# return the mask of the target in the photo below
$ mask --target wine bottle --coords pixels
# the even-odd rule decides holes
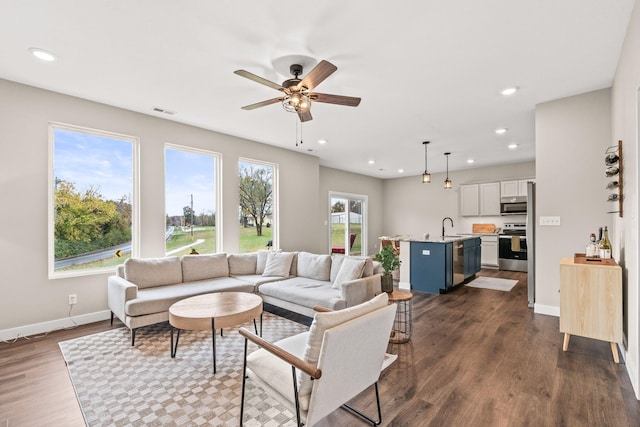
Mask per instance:
[[[612,202],[618,201],[619,197],[618,194],[614,193],[613,193],[609,195],[607,201]]]
[[[619,168],[615,166],[611,166],[607,168],[606,167],[605,173],[607,177],[611,177],[617,175],[619,172]]]
[[[611,244],[608,237],[608,231],[606,225],[604,228],[604,235],[600,243],[599,248],[599,257],[604,259],[613,257],[612,256],[611,249]]]
[[[619,156],[615,153],[610,153],[605,156],[605,164],[609,166],[612,165],[616,164],[619,160]]]
[[[619,187],[619,182],[617,181],[611,181],[607,184],[606,189],[614,189]]]

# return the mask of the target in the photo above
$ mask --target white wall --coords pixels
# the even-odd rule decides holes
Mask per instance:
[[[415,176],[384,180],[384,218],[383,235],[411,235],[417,237],[422,237],[424,233],[429,233],[432,238],[441,235],[442,221],[444,217],[451,217],[455,223],[453,229],[447,220],[446,234],[471,233],[473,223],[492,223],[502,227],[504,222],[513,222],[519,220],[524,220],[525,216],[471,217],[461,217],[459,213],[460,185],[465,184],[483,182],[490,182],[526,178],[533,178],[535,174],[535,162],[526,162],[513,164],[448,172],[454,186],[449,191],[443,188],[445,174],[432,174],[432,183],[423,185],[421,176]]]
[[[611,226],[613,214],[605,213],[612,208],[606,200],[608,193],[605,188],[608,181],[604,172],[604,153],[608,146],[614,145],[611,139],[611,127],[610,88],[539,104],[536,108],[536,174],[537,216],[561,216],[561,226],[536,226],[536,312],[559,315],[559,262],[562,257],[571,257],[577,252],[584,252],[590,233],[596,232],[599,226]],[[613,256],[619,258],[615,250]]]
[[[0,128],[2,132],[0,143],[0,198],[2,205],[0,212],[0,259],[3,267],[0,285],[0,339],[12,339],[16,334],[35,333],[50,329],[50,325],[69,326],[67,295],[75,292],[78,296],[78,303],[73,309],[72,316],[88,316],[87,321],[107,315],[106,280],[108,274],[49,280],[47,276],[47,194],[48,180],[47,127],[50,120],[140,137],[141,209],[141,257],[164,256],[164,146],[166,142],[222,152],[223,177],[224,231],[223,244],[226,252],[238,251],[239,226],[237,222],[238,190],[238,158],[246,157],[280,164],[280,246],[286,250],[320,251],[325,238],[321,227],[309,226],[319,223],[319,161],[316,157],[222,134],[7,81],[0,79]]]
[[[320,167],[320,187],[319,194],[320,220],[323,236],[320,252],[328,253],[330,248],[328,219],[329,205],[329,192],[338,192],[361,195],[366,195],[368,199],[367,222],[367,229],[368,239],[367,244],[368,256],[377,252],[378,236],[381,235],[383,222],[383,180],[362,175],[325,167]]]
[[[639,261],[638,240],[638,202],[638,135],[640,131],[640,120],[638,116],[640,109],[640,7],[637,1],[630,20],[617,69],[612,90],[612,141],[622,140],[624,157],[624,209],[625,213],[623,218],[615,218],[613,222],[613,246],[623,268],[625,315],[624,323],[626,347],[626,365],[637,397],[640,398],[640,381],[639,318],[638,265]]]

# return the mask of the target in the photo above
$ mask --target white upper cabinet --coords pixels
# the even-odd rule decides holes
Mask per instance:
[[[480,216],[495,216],[500,215],[500,205],[501,189],[500,183],[496,182],[491,183],[484,183],[479,185],[480,197]],[[526,184],[525,186],[525,192],[526,190]]]
[[[460,216],[479,216],[479,184],[470,184],[468,185],[460,185],[460,192],[461,196],[460,201]]]
[[[531,180],[527,179],[522,180],[501,181],[500,185],[501,197],[506,197],[527,196],[527,183]]]
[[[460,185],[460,191],[461,195],[460,202],[460,216],[495,216],[500,215],[500,182],[494,182],[492,183],[474,184]]]

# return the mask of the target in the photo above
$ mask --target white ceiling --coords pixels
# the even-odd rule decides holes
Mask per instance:
[[[538,103],[611,86],[634,0],[420,0],[378,1],[356,0],[295,1],[43,0],[0,0],[0,78],[11,80],[229,134],[318,156],[322,165],[382,178],[422,174],[424,167],[424,141],[429,139],[429,172],[442,172],[445,168],[444,152],[451,152],[448,169],[452,170],[534,160],[534,107]],[[279,83],[288,78],[288,55],[330,60],[339,69],[317,88],[318,92],[362,97],[359,108],[316,103],[312,106],[313,120],[302,125],[303,145],[296,147],[296,116],[276,104],[251,111],[240,110],[241,106],[280,96],[277,91],[233,74],[235,69],[243,69]],[[56,53],[59,60],[49,64],[30,56],[29,47],[40,47]],[[501,89],[515,84],[522,89],[510,98],[500,94]],[[151,111],[154,106],[177,112],[172,116]],[[500,137],[493,132],[498,127],[508,127],[508,132]],[[520,145],[515,151],[506,148],[511,141]],[[326,139],[329,143],[319,146],[318,139]],[[305,75],[313,64],[305,64]]]

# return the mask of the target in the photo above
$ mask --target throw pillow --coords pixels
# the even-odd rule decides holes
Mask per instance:
[[[314,319],[310,327],[307,343],[304,352],[303,360],[315,366],[317,366],[319,356],[325,331],[336,326],[356,318],[384,307],[388,305],[388,296],[385,292],[367,301],[355,306],[332,312],[320,312],[315,314]],[[312,386],[313,384],[309,376],[299,371],[297,375],[297,379],[299,390],[301,396],[311,393]]]
[[[262,276],[269,277],[289,277],[290,270],[294,255],[293,253],[283,252],[270,252],[267,257],[265,268]]]
[[[228,258],[229,270],[229,275],[251,275],[256,274],[257,258],[257,253],[253,253],[239,254],[229,254]]]
[[[218,277],[229,277],[229,266],[227,260],[227,255],[224,253],[216,253],[218,254],[200,255],[185,255],[181,257],[183,281],[187,282],[210,279]]]
[[[306,252],[299,252],[297,259],[297,276],[323,281],[329,281],[330,277],[331,259],[331,255],[319,255]]]
[[[337,275],[336,279],[332,285],[332,288],[337,289],[341,289],[343,283],[360,278],[362,276],[366,260],[363,259],[361,260],[349,258],[345,258],[343,262]]]
[[[255,274],[261,275],[264,271],[264,269],[266,265],[267,258],[270,251],[268,250],[258,250],[257,253],[257,261]]]
[[[133,258],[126,260],[124,265],[125,279],[137,285],[139,289],[174,284],[182,282],[182,271],[181,262],[179,257],[166,257],[164,258],[157,258],[135,259]]]

